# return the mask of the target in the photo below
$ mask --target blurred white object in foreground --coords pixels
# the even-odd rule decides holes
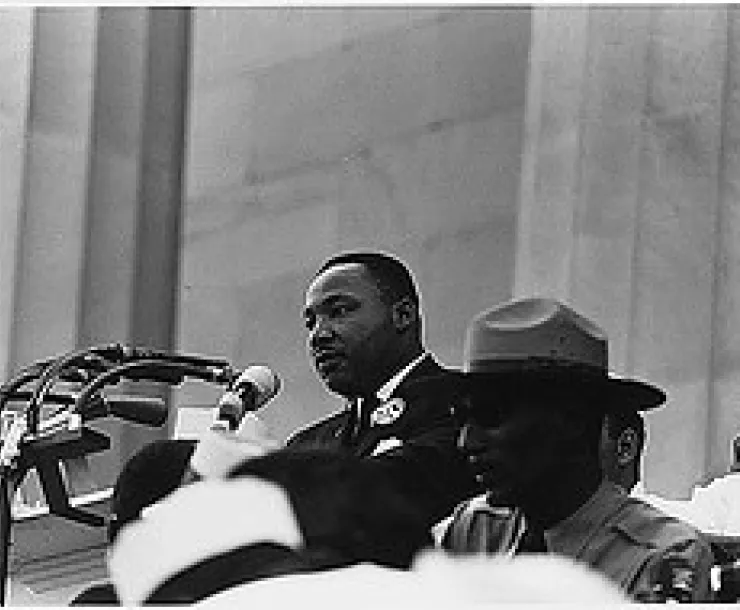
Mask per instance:
[[[414,571],[425,588],[433,583],[440,589],[436,594],[448,596],[450,602],[456,598],[473,605],[495,603],[589,603],[610,604],[627,603],[627,599],[613,582],[589,567],[575,562],[569,558],[549,554],[535,555],[520,555],[513,558],[476,556],[466,557],[452,557],[439,553],[426,553],[415,562]]]
[[[209,607],[288,607],[300,600],[301,605],[325,609],[346,608],[349,599],[353,608],[438,607],[452,608],[486,607],[490,604],[529,603],[567,603],[609,605],[630,602],[615,586],[600,574],[567,558],[545,555],[518,556],[513,559],[479,556],[451,557],[440,551],[431,551],[420,555],[411,571],[406,572],[365,564],[321,572],[283,576],[242,585],[212,596],[198,605]]]
[[[235,432],[219,429],[208,429],[201,437],[190,460],[190,468],[202,477],[207,478],[222,477],[243,460],[262,455],[279,448],[280,444],[271,437],[266,425],[253,413],[248,413],[244,417],[239,428]]]
[[[123,605],[140,605],[163,583],[173,576],[209,558],[255,542],[273,542],[289,548],[297,548],[303,545],[302,535],[286,492],[275,484],[254,478],[244,478],[225,480],[218,478],[196,482],[180,488],[159,502],[146,508],[141,519],[122,528],[108,555],[109,571]]]

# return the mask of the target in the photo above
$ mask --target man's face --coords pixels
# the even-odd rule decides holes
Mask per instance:
[[[570,451],[568,444],[570,440],[567,418],[556,408],[535,400],[497,404],[496,393],[491,391],[488,406],[482,396],[468,398],[472,413],[462,427],[457,444],[466,454],[479,482],[489,491],[493,500],[498,503],[518,505],[529,498],[559,475]]]
[[[307,346],[318,375],[331,391],[347,397],[360,395],[374,390],[385,378],[397,352],[399,335],[394,326],[390,306],[383,301],[379,288],[362,265],[354,263],[332,267],[316,277],[307,290],[304,307],[304,317],[308,331]]]

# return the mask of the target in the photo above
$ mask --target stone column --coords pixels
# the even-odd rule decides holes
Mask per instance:
[[[33,9],[14,7],[0,10],[0,69],[4,76],[0,81],[0,287],[0,375],[3,380],[9,375],[9,353],[13,323],[13,299],[15,291],[15,279],[16,255],[19,245],[19,229],[25,189],[24,168],[26,157],[26,138],[32,51]]]
[[[717,421],[726,420],[731,405],[719,396],[716,381],[728,365],[724,347],[731,338],[728,313],[738,286],[727,284],[737,255],[732,220],[731,189],[727,143],[737,111],[727,93],[735,65],[728,57],[728,8],[708,7],[538,8],[534,11],[515,283],[516,294],[548,293],[565,299],[606,328],[611,338],[611,364],[617,372],[647,378],[665,387],[670,397],[666,407],[648,415],[649,438],[645,461],[645,483],[649,489],[671,497],[685,497],[695,483],[706,480],[727,465],[728,453],[723,440],[719,443]]]
[[[0,61],[11,68],[2,89],[3,125],[10,129],[3,133],[2,182],[2,277],[8,289],[0,303],[0,345],[6,376],[32,360],[86,346],[117,341],[173,350],[180,249],[180,207],[189,57],[189,9],[101,8],[67,8],[6,9],[25,29],[3,24],[15,36],[0,39]],[[111,483],[120,469],[122,460],[145,441],[166,435],[167,429],[152,432],[129,424],[100,424],[111,432],[113,449],[92,459],[94,478],[102,485]]]
[[[730,6],[728,10],[726,76],[723,91],[722,133],[719,175],[719,203],[716,226],[714,308],[712,367],[714,381],[712,399],[718,407],[710,412],[707,441],[715,450],[710,453],[708,469],[711,474],[722,472],[727,466],[731,450],[732,438],[740,433],[740,327],[740,216],[740,124],[740,11],[737,6]]]
[[[81,8],[68,10],[34,10],[28,37],[29,58],[27,78],[23,89],[26,93],[25,123],[17,177],[23,185],[18,201],[18,222],[15,226],[15,247],[12,259],[14,277],[12,297],[7,310],[11,332],[5,345],[9,352],[7,374],[37,359],[62,353],[75,347],[79,312],[79,271],[83,262],[83,239],[92,101],[96,26],[94,9]],[[85,460],[76,460],[70,471],[74,491],[89,491],[94,484]],[[22,490],[23,500],[32,506],[44,500],[33,470],[27,478]]]
[[[171,350],[175,347],[175,327],[180,248],[182,181],[189,56],[189,11],[184,9],[132,9],[104,8],[99,11],[94,125],[91,134],[90,167],[78,344],[93,345],[119,340],[131,344]],[[117,437],[110,453],[114,469],[143,443],[164,436],[167,432],[112,422],[106,425]],[[148,393],[158,392],[167,399],[167,388],[142,387]],[[129,389],[139,391],[139,383]]]

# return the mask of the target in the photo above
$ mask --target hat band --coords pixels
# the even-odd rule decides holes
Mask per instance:
[[[560,358],[553,358],[538,356],[530,356],[526,357],[499,359],[494,358],[469,360],[465,373],[480,374],[520,373],[556,371],[560,372],[581,373],[591,376],[609,377],[607,369],[601,366],[579,361],[571,361]]]

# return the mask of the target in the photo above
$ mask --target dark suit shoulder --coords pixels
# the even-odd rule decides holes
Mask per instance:
[[[313,446],[321,444],[335,438],[335,435],[340,431],[347,420],[349,413],[347,409],[341,409],[317,420],[311,422],[293,432],[286,441],[286,447],[291,448],[295,448]]]
[[[401,394],[411,397],[419,397],[438,400],[448,400],[455,395],[450,382],[450,391],[445,391],[445,381],[448,377],[451,381],[454,375],[453,370],[445,368],[430,356],[420,363],[399,386],[394,394]],[[427,383],[433,378],[434,384]]]
[[[448,393],[438,391],[420,382],[429,377],[444,377],[448,372],[433,360],[429,358],[402,383],[396,390],[393,395],[402,399],[409,408],[405,416],[399,423],[417,432],[441,426],[456,427],[452,417],[453,396]]]

